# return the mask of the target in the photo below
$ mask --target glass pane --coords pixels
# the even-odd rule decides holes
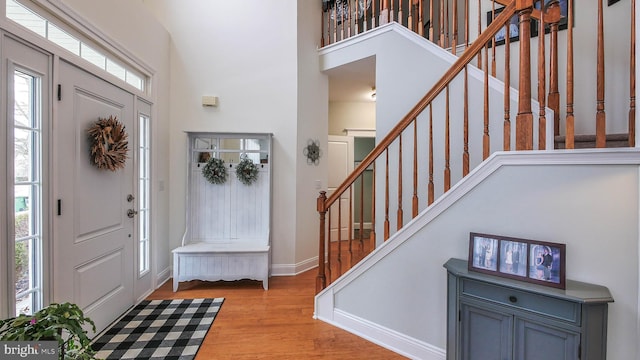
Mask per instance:
[[[259,139],[245,139],[245,150],[261,150],[261,144]]]
[[[29,210],[29,196],[16,196],[15,227],[14,234],[15,232],[15,239],[19,239],[27,237],[32,235],[31,230],[31,212],[27,210]],[[18,192],[16,189],[16,193]]]
[[[46,20],[45,20],[20,4],[12,0],[6,0],[6,16],[10,19],[43,37],[47,36],[46,35]]]
[[[215,139],[207,138],[196,138],[194,142],[194,148],[197,149],[216,149],[215,144]]]
[[[15,248],[15,288],[16,294],[24,293],[32,288],[31,280],[32,278],[32,269],[30,261],[31,241],[21,241],[16,243]],[[16,306],[19,311],[23,311],[24,308],[31,309],[31,303],[20,304],[17,300]]]
[[[234,153],[220,153],[220,158],[225,161],[225,163],[229,164],[230,163],[238,163],[240,160],[240,153],[232,152]]]
[[[221,139],[220,142],[220,148],[226,150],[240,150],[241,148],[241,140],[243,139]]]
[[[107,59],[106,62],[106,68],[107,72],[108,72],[122,80],[125,80],[126,74],[125,68],[120,65],[109,59]]]
[[[143,87],[143,82],[142,78],[134,74],[130,71],[126,71],[126,82],[138,89],[140,90],[144,90]]]
[[[32,92],[33,90],[33,77],[20,72],[14,72],[14,121],[17,126],[28,127],[34,127],[32,122],[33,118]]]
[[[22,314],[30,315],[35,312],[33,308],[33,293],[30,292],[16,298],[16,316]]]
[[[80,55],[80,41],[70,35],[55,25],[50,23],[48,25],[48,39],[52,42],[71,52],[76,55]]]
[[[31,131],[19,129],[14,129],[14,137],[15,141],[14,146],[14,172],[15,182],[24,182],[32,180],[33,152],[33,146],[32,142]]]
[[[95,50],[83,43],[81,43],[81,57],[87,60],[102,69],[105,69],[105,61],[106,59],[104,55]]]

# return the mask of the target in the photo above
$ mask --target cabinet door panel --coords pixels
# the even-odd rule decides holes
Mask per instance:
[[[547,359],[570,360],[578,359],[579,334],[572,332],[553,328],[523,319],[516,319],[515,358],[526,360]]]
[[[511,359],[513,315],[511,315],[479,308],[462,302],[461,307],[462,314],[461,333],[462,340],[461,359],[466,360],[506,360]]]

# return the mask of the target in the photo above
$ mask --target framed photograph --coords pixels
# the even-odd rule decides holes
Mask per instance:
[[[512,16],[508,25],[510,39],[511,43],[519,40],[519,18],[517,14]],[[495,36],[495,42],[496,46],[504,45],[505,41],[506,32],[506,27],[502,27]],[[487,27],[491,24],[494,18],[496,17],[503,11],[504,7],[495,9],[495,14],[492,10],[487,12]],[[531,32],[531,36],[533,37],[537,36],[537,29],[536,22],[532,19]],[[489,43],[489,47],[492,47],[492,43]]]
[[[529,245],[529,262],[528,277],[531,282],[563,289],[565,288],[565,245],[561,244],[545,242],[531,242]]]
[[[497,276],[515,279],[527,282],[564,289],[565,285],[565,244],[534,240],[523,239],[504,236],[478,233],[470,232],[468,267],[469,271],[482,272]]]
[[[469,258],[469,269],[475,271],[490,273],[495,273],[498,269],[499,247],[499,240],[496,238],[489,235],[475,233],[471,233],[470,237]]]

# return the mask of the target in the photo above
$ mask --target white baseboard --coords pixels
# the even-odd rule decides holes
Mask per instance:
[[[271,269],[271,276],[294,276],[312,269],[318,266],[318,257],[316,256],[314,257],[295,264],[272,264]]]
[[[156,289],[163,285],[163,284],[171,279],[172,271],[172,267],[168,267],[163,270],[159,272],[158,273],[156,279]]]
[[[338,309],[334,309],[333,319],[319,319],[361,337],[401,355],[411,359],[430,360],[446,360],[446,351],[440,348],[373,323],[353,315],[349,314]]]

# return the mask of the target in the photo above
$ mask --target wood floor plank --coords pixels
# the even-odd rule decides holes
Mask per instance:
[[[194,281],[181,283],[178,292],[174,293],[171,287],[171,282],[167,282],[146,299],[205,298],[224,297],[225,301],[199,351],[196,360],[224,359],[398,359],[406,359],[393,352],[324,322],[313,319],[316,271],[312,270],[294,277],[270,277],[269,290],[263,291],[261,281],[208,282]]]

